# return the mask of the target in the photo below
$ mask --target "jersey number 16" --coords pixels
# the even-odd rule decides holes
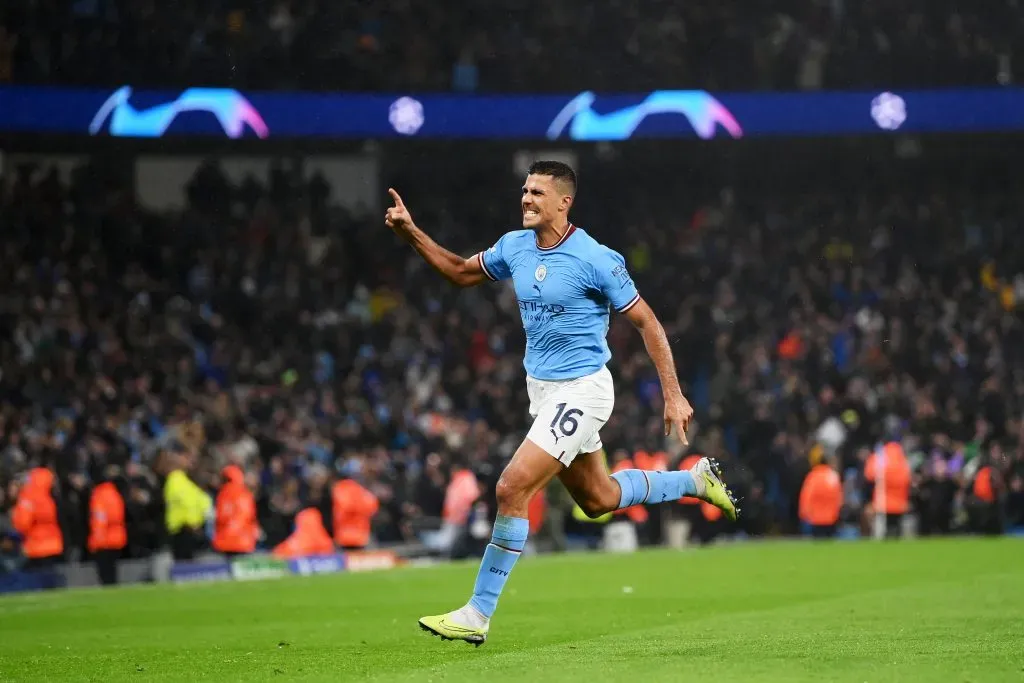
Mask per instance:
[[[550,425],[553,430],[557,425],[559,429],[564,436],[570,436],[574,434],[578,427],[578,422],[576,418],[583,415],[583,411],[574,408],[567,411],[565,409],[567,405],[565,402],[557,404],[558,409]]]

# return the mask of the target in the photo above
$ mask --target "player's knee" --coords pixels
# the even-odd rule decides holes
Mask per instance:
[[[518,509],[527,503],[526,499],[526,488],[515,474],[506,470],[500,477],[496,485],[495,493],[499,510]]]

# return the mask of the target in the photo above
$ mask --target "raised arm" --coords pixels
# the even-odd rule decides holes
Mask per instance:
[[[663,393],[665,407],[664,418],[666,435],[670,434],[672,427],[675,426],[677,437],[687,444],[686,433],[693,411],[688,401],[683,397],[677,376],[671,349],[663,327],[650,307],[643,299],[639,300],[623,313],[635,326],[642,336],[647,351],[658,373]]]
[[[385,223],[389,228],[412,246],[424,260],[452,284],[461,287],[469,287],[481,283],[486,277],[479,259],[476,255],[467,259],[451,252],[441,246],[415,224],[401,197],[394,189],[388,189],[395,205],[387,209]]]

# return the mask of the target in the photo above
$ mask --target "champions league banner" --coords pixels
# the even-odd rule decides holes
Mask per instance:
[[[454,139],[538,141],[621,141],[631,139],[735,139],[776,136],[804,136],[889,135],[905,133],[985,133],[1024,131],[1024,88],[792,93],[711,93],[699,90],[665,90],[632,94],[599,94],[588,92],[559,95],[388,95],[243,92],[224,88],[195,88],[153,91],[125,86],[107,90],[36,87],[0,87],[0,133],[32,133],[144,139],[194,137],[241,139]]]
[[[231,561],[179,562],[172,565],[169,579],[175,583],[223,581],[249,581],[281,578],[294,575],[303,576],[322,574],[332,574],[347,571],[373,571],[391,569],[404,564],[403,560],[392,550],[364,550],[296,558],[287,560],[267,555],[254,555],[237,558]]]

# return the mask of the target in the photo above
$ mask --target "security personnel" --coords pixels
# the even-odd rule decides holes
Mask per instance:
[[[807,475],[802,486],[799,499],[799,516],[801,521],[810,526],[812,534],[815,538],[829,538],[834,536],[841,509],[843,498],[842,483],[830,460],[826,460],[813,467]]]
[[[36,467],[29,472],[27,481],[18,494],[16,503],[12,513],[12,522],[15,529],[22,537],[22,550],[27,559],[26,570],[43,570],[48,569],[61,560],[64,550],[64,540],[60,525],[57,505],[53,495],[54,473],[46,467]]]
[[[127,543],[127,532],[125,522],[125,505],[123,497],[114,482],[119,474],[119,467],[112,465],[107,468],[104,481],[96,486],[91,493],[89,505],[89,532],[87,546],[96,563],[98,577],[102,585],[112,585],[118,582],[117,562]]]
[[[243,470],[235,464],[223,468],[222,475],[225,481],[218,494],[216,501],[216,514],[215,528],[212,545],[216,551],[229,555],[247,554],[254,552],[259,532],[254,496],[245,485]]]
[[[911,471],[902,446],[899,442],[891,441],[884,444],[879,451],[871,455],[866,462],[864,471],[865,479],[873,485],[873,497],[872,504],[876,515],[884,513],[885,523],[885,536],[898,538],[901,534],[902,519],[909,509],[911,481]]]
[[[334,484],[332,491],[332,498],[334,541],[344,549],[359,549],[364,548],[370,543],[372,519],[379,509],[379,501],[373,493],[351,478],[344,478]]]
[[[311,556],[333,554],[335,549],[332,539],[324,527],[321,512],[315,508],[306,508],[296,515],[294,531],[288,538],[273,549],[273,555],[285,559],[292,559]]]
[[[166,505],[166,527],[171,540],[172,553],[175,560],[192,560],[200,540],[200,535],[207,516],[212,508],[212,498],[190,479],[184,470],[185,460],[182,455],[171,453],[173,470],[168,474],[164,487],[164,494]]]

